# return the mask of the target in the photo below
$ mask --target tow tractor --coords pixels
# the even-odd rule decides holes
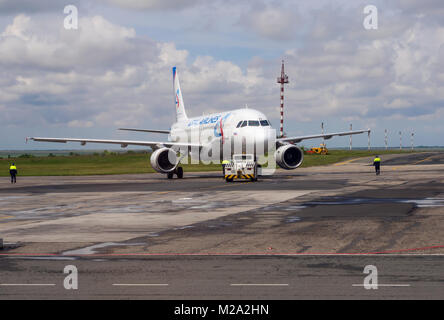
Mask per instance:
[[[232,158],[231,162],[225,165],[224,174],[226,182],[231,182],[235,179],[248,179],[252,181],[257,181],[257,177],[260,172],[260,168],[255,160],[255,156],[252,154],[235,154]]]
[[[307,153],[313,154],[317,154],[326,155],[328,154],[328,150],[325,143],[321,143],[320,146],[321,147],[314,147],[307,151]]]

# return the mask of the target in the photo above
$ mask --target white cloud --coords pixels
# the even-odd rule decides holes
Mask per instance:
[[[185,0],[187,1],[181,0],[103,0],[119,7],[131,9],[166,9],[177,10],[189,7],[192,7],[204,1],[200,0]]]
[[[272,5],[268,5],[264,6],[260,5],[254,7],[241,15],[240,20],[240,24],[250,29],[260,35],[260,36],[274,40],[286,40],[294,38],[296,28],[300,23],[298,14],[293,10],[285,10],[285,8]]]
[[[200,95],[220,98],[227,94],[231,98],[236,95],[243,95],[244,91],[261,82],[253,67],[245,76],[239,67],[228,61],[219,61],[209,57],[197,57],[191,64],[187,61],[189,54],[187,50],[178,50],[173,43],[155,42],[149,39],[136,36],[134,29],[118,26],[99,16],[85,17],[79,20],[79,31],[67,31],[55,26],[49,34],[34,26],[45,22],[19,14],[0,36],[0,64],[2,70],[4,84],[0,88],[0,103],[7,103],[9,110],[20,108],[24,113],[10,113],[17,116],[2,124],[27,124],[44,123],[56,125],[65,124],[69,127],[78,127],[136,125],[150,116],[174,118],[171,87],[171,67],[177,65],[183,79],[183,87],[186,88],[185,97],[190,96],[191,113],[208,104]],[[224,99],[228,104],[231,99]]]
[[[67,127],[84,128],[88,128],[93,127],[94,123],[91,121],[87,121],[71,120],[73,121],[69,121],[67,125],[69,126]]]
[[[62,26],[63,15],[18,15],[0,30],[0,106],[5,117],[0,118],[0,125],[28,126],[32,125],[77,127],[86,129],[92,126],[113,127],[128,125],[135,126],[153,122],[157,127],[166,127],[172,123],[174,106],[171,91],[171,66],[178,66],[188,115],[250,105],[277,119],[279,102],[279,88],[276,82],[281,58],[285,58],[290,84],[286,88],[286,123],[290,127],[302,121],[319,121],[320,116],[378,125],[382,119],[443,119],[442,107],[444,100],[444,28],[437,19],[428,19],[427,14],[437,7],[437,1],[427,1],[424,11],[410,3],[380,7],[380,29],[369,32],[362,27],[362,9],[359,4],[348,3],[347,7],[333,7],[330,3],[302,12],[294,5],[280,1],[241,2],[224,6],[222,1],[178,3],[174,1],[122,2],[115,0],[113,6],[145,9],[147,14],[162,14],[162,23],[173,15],[186,21],[176,24],[171,22],[155,39],[144,36],[155,32],[140,23],[124,23],[92,13],[80,15],[79,30],[64,30]],[[196,25],[199,29],[203,23],[193,24],[198,16],[210,11],[214,29],[204,31],[205,37],[196,36],[196,29],[183,30],[182,25]],[[178,13],[155,11],[167,8],[181,10],[187,6],[194,9]],[[217,44],[215,54],[208,54],[210,44]],[[425,17],[414,13],[416,7]],[[181,39],[179,44],[171,39]]]
[[[24,13],[28,14],[33,13],[60,10],[61,5],[59,0],[41,0],[37,1],[33,0],[0,0],[0,14],[24,14]],[[70,3],[73,4],[77,4],[78,0],[71,0]]]
[[[5,31],[0,35],[3,37],[15,37],[24,40],[29,40],[29,38],[25,33],[25,32],[29,27],[30,17],[20,14],[14,18],[13,24],[7,26]]]

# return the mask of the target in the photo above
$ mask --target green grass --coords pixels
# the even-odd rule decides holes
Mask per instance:
[[[117,154],[113,153],[89,155],[57,156],[43,157],[22,157],[6,159],[0,159],[0,176],[9,176],[9,166],[14,161],[17,167],[19,176],[54,176],[77,175],[96,175],[119,174],[151,173],[155,172],[152,168],[149,162],[150,153],[131,152]],[[372,156],[376,154],[380,155],[398,153],[410,153],[410,151],[391,150],[387,151],[376,150],[372,151],[362,150],[351,151],[345,150],[330,150],[330,154],[326,155],[316,155],[308,154],[304,155],[304,161],[302,167],[327,165],[359,157]],[[183,165],[185,172],[195,171],[220,171],[222,167],[218,164],[205,165],[201,164]]]
[[[126,153],[124,154],[107,154],[64,156],[12,158],[8,159],[0,159],[0,167],[5,169],[0,171],[0,176],[8,176],[10,163],[15,162],[19,176],[54,176],[77,175],[96,175],[119,174],[142,173],[151,173],[155,172],[152,168],[149,161],[150,154],[146,153]],[[207,171],[220,170],[221,165],[211,165],[207,166],[195,164],[184,166],[185,171]]]
[[[344,161],[351,159],[363,157],[372,157],[376,155],[393,154],[399,154],[412,153],[412,151],[392,150],[355,150],[329,150],[329,155],[307,154],[304,155],[304,161],[301,167],[308,167],[315,166],[328,165]]]

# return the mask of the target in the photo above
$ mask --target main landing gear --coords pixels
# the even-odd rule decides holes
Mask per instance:
[[[177,178],[181,179],[183,178],[183,174],[184,172],[182,167],[177,167],[175,170],[167,174],[167,178],[169,179],[173,179],[175,173],[177,176]]]

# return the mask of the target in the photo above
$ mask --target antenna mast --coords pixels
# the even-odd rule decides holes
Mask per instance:
[[[281,74],[280,78],[277,78],[277,83],[280,83],[281,85],[281,95],[280,114],[280,130],[279,137],[283,137],[284,136],[283,131],[283,119],[284,99],[284,84],[288,84],[289,82],[288,77],[285,73],[284,68],[284,60],[282,60],[282,63]]]

